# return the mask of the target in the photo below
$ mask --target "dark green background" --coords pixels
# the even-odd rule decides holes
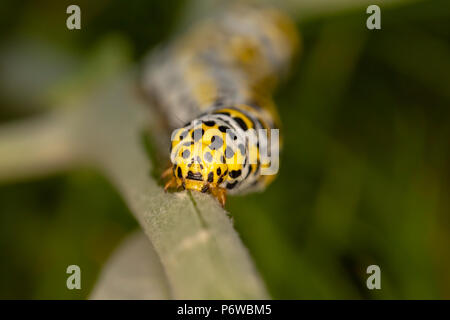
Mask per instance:
[[[263,193],[228,199],[227,207],[234,217],[235,225],[256,263],[274,298],[388,298],[450,298],[450,7],[447,1],[424,1],[393,9],[382,9],[382,30],[368,31],[365,26],[365,9],[359,9],[299,22],[304,48],[290,78],[278,91],[276,99],[281,115],[285,145],[278,179]],[[94,171],[80,168],[76,171],[31,181],[20,181],[0,185],[0,298],[86,298],[106,260],[122,238],[138,226],[120,198],[104,178]],[[149,49],[169,36],[189,2],[185,1],[21,1],[3,0],[0,32],[2,48],[16,37],[29,37],[71,53],[82,59],[88,59],[102,41],[114,34],[129,51],[128,59],[138,62]],[[0,124],[39,113],[39,108],[22,108],[0,95]],[[77,3],[82,7],[82,31],[69,31],[65,28],[66,6]],[[65,267],[75,263],[82,268],[82,291],[67,291]],[[382,274],[382,290],[369,291],[365,286],[367,265],[379,264]]]

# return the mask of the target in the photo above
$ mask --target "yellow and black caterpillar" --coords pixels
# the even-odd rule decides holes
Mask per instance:
[[[172,127],[177,129],[173,131],[171,146],[171,160],[173,165],[167,172],[172,176],[165,188],[174,187],[211,193],[224,205],[226,193],[241,193],[263,189],[274,178],[274,174],[264,174],[262,169],[272,166],[277,159],[263,160],[261,148],[269,149],[271,129],[278,128],[279,124],[277,112],[272,100],[272,94],[279,79],[288,71],[299,44],[296,28],[289,18],[275,9],[246,6],[234,6],[201,23],[151,58],[143,83],[144,91],[156,101]],[[267,140],[260,137],[261,129],[265,129],[268,134]],[[180,121],[185,124],[180,128]]]

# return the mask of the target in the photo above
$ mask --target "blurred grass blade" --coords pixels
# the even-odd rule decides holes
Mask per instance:
[[[130,300],[153,299],[168,299],[170,296],[170,290],[165,273],[158,256],[148,239],[140,230],[127,237],[119,247],[104,267],[97,283],[91,294],[90,299],[99,300]]]

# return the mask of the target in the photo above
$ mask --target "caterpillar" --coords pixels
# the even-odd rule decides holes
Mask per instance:
[[[173,131],[170,149],[171,167],[162,175],[170,177],[165,186],[165,190],[173,187],[211,193],[224,206],[227,194],[241,194],[262,190],[274,179],[275,173],[264,174],[264,169],[278,166],[278,159],[272,157],[273,129],[279,128],[280,122],[272,96],[279,81],[289,70],[294,56],[299,50],[299,37],[295,26],[286,15],[273,8],[238,5],[229,7],[211,18],[197,24],[189,31],[159,51],[150,58],[143,77],[143,89],[157,104],[172,128],[178,128]],[[263,157],[262,149],[267,150],[267,157]],[[267,137],[262,136],[260,132],[267,132]]]

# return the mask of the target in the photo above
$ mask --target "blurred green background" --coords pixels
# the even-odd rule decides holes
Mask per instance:
[[[289,79],[277,93],[276,100],[281,114],[285,144],[279,177],[264,193],[230,198],[226,207],[234,215],[234,223],[274,298],[289,299],[319,298],[422,299],[450,297],[450,6],[446,0],[412,2],[395,8],[382,9],[382,30],[368,31],[365,26],[367,16],[362,8],[299,21],[298,25],[303,37],[304,50]],[[67,1],[21,1],[3,0],[0,6],[0,67],[3,71],[0,77],[0,125],[42,112],[48,103],[54,103],[88,87],[90,79],[100,80],[142,58],[155,45],[168,38],[189,4],[189,0],[143,1],[76,1],[82,9],[82,30],[70,32],[65,26]],[[92,170],[81,169],[45,178],[5,183],[0,182],[0,298],[31,298],[82,299],[87,297],[103,265],[113,250],[137,225],[118,194],[103,176]],[[54,70],[44,74],[38,84],[29,81],[34,99],[15,99],[21,90],[14,76],[44,71],[25,63],[35,55],[53,62]],[[83,288],[79,291],[67,291],[65,268],[73,263],[82,268]],[[382,275],[382,290],[368,290],[366,268],[372,264],[380,265]],[[17,52],[25,52],[24,57],[17,57]]]

